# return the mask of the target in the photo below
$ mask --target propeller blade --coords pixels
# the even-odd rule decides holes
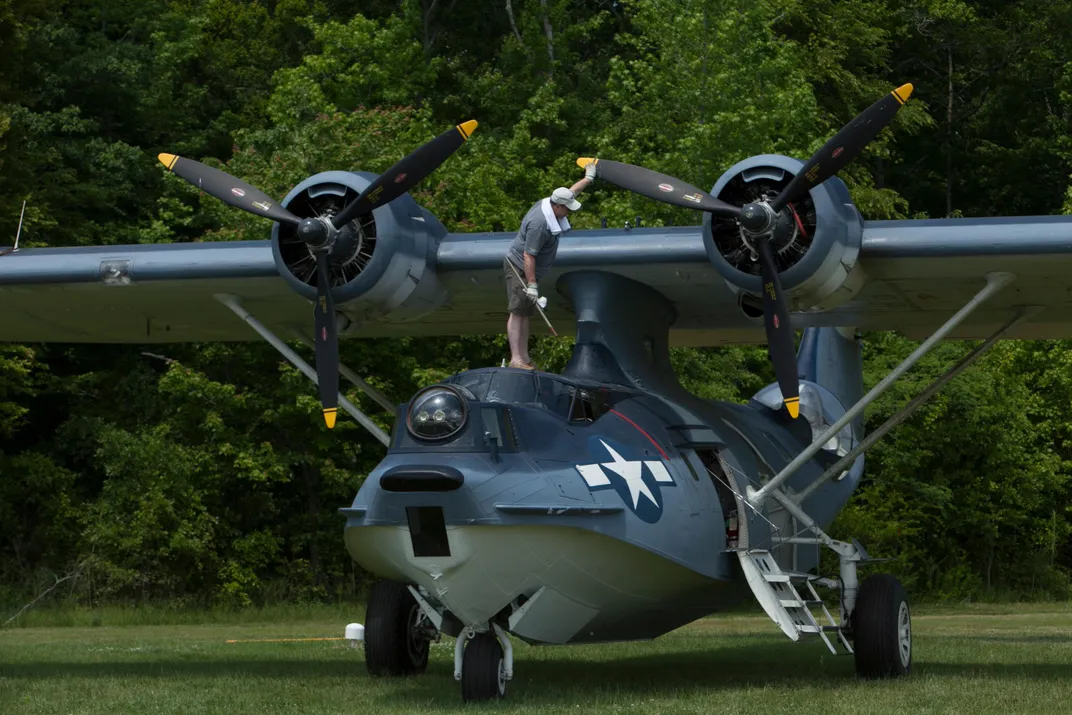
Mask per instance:
[[[338,229],[360,215],[369,213],[377,206],[386,204],[404,193],[433,172],[469,138],[478,125],[477,120],[469,120],[448,130],[415,150],[378,176],[361,195],[342,210],[332,219],[333,225]]]
[[[768,239],[764,236],[757,239],[763,285],[762,292],[766,333],[769,352],[786,408],[793,419],[799,415],[799,384],[793,338],[788,311]]]
[[[336,422],[339,378],[337,330],[333,299],[330,288],[330,280],[327,251],[317,252],[318,286],[318,296],[315,308],[315,352],[317,376],[324,417],[327,427],[332,430]]]
[[[179,176],[206,193],[231,205],[256,215],[266,217],[278,222],[296,224],[300,223],[301,219],[280,205],[259,189],[227,173],[193,160],[166,153],[160,153],[157,158],[168,170]]]
[[[718,199],[698,188],[673,177],[638,166],[604,159],[581,157],[575,161],[582,168],[586,168],[589,163],[596,163],[598,177],[622,188],[654,200],[677,206],[705,211],[720,215],[731,216],[739,215],[740,209]]]
[[[812,188],[829,178],[855,158],[870,141],[874,139],[893,118],[912,93],[914,85],[906,83],[882,98],[861,113],[822,146],[808,161],[801,170],[770,204],[775,213],[780,212],[788,203],[796,200]]]

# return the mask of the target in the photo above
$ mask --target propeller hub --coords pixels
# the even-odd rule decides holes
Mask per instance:
[[[361,237],[357,231],[350,227],[339,230],[335,241],[329,253],[329,257],[333,263],[341,264],[352,259],[361,246]]]
[[[776,217],[768,203],[764,201],[745,204],[741,209],[739,220],[741,226],[751,234],[762,234],[768,232],[772,227]]]
[[[332,232],[326,222],[318,218],[305,218],[298,225],[296,231],[297,237],[313,249],[323,248],[328,245],[332,238]]]

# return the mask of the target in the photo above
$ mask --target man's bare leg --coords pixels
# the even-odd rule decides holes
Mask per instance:
[[[522,362],[526,364],[531,364],[532,362],[528,349],[529,348],[530,330],[531,324],[529,316],[519,316],[520,322],[520,331],[518,347],[522,357]]]
[[[522,316],[510,312],[507,323],[507,332],[511,353],[511,364],[517,364],[522,362],[520,343],[522,331],[521,325],[523,320]]]

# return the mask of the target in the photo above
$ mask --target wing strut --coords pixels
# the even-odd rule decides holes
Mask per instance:
[[[215,294],[215,298],[248,324],[270,344],[274,347],[291,363],[317,385],[317,372],[275,335],[247,311],[242,307],[240,297],[228,294]],[[339,404],[360,424],[386,447],[390,445],[390,436],[340,393],[338,397]]]
[[[747,488],[747,501],[758,509],[768,497],[774,495],[781,486],[826,443],[833,438],[897,380],[980,305],[1014,280],[1015,275],[1005,272],[993,272],[986,275],[987,284],[969,302],[950,318],[909,356],[873,388],[776,475],[756,491],[750,484]]]
[[[876,443],[892,429],[904,421],[931,397],[996,344],[1007,331],[1018,323],[1042,310],[1042,306],[1028,306],[1021,309],[1001,327],[945,373],[934,381],[901,409],[873,431],[800,493],[791,497],[796,504],[802,504],[814,491],[831,478],[847,469],[859,456]]]

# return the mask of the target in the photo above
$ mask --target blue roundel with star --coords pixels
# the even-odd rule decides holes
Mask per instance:
[[[588,441],[588,453],[594,458],[589,463],[577,464],[576,468],[591,492],[606,490],[614,490],[626,506],[639,518],[648,523],[655,523],[662,517],[664,500],[661,489],[676,486],[664,460],[657,458],[637,458],[633,452],[619,443],[601,436],[591,436]]]

